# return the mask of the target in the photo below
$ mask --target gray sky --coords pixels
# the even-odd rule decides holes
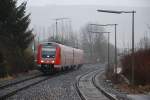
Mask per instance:
[[[29,6],[38,6],[53,5],[97,5],[112,6],[139,6],[137,7],[141,6],[139,7],[144,6],[150,6],[150,0],[28,0]],[[21,1],[25,1],[23,0],[18,0],[19,2]]]
[[[149,12],[150,6],[150,0],[109,0],[109,3],[108,0],[28,0],[28,6],[27,10],[31,13],[31,25],[32,27],[36,26],[38,30],[43,30],[38,27],[43,27],[48,28],[55,24],[54,18],[59,18],[66,17],[71,18],[73,29],[78,32],[79,32],[80,28],[84,26],[85,24],[89,22],[103,24],[111,24],[115,23],[119,24],[117,28],[118,34],[118,46],[121,47],[129,47],[127,46],[131,44],[131,14],[124,14],[118,15],[114,14],[100,13],[96,12],[97,9],[104,9],[119,10],[123,10],[127,11],[136,10],[135,19],[135,41],[138,42],[146,33],[150,31],[149,29],[148,31],[147,24],[149,24],[150,26],[150,10]],[[113,28],[110,28],[112,33],[111,38],[111,42],[114,43],[114,33]],[[150,38],[150,33],[148,35]],[[21,2],[21,0],[17,1]]]

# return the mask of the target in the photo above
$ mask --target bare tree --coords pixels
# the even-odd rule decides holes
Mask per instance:
[[[90,25],[90,23],[86,25],[81,29],[82,39],[82,48],[83,48],[85,53],[85,57],[88,63],[89,62],[105,62],[107,61],[108,53],[107,55],[108,51],[107,53],[108,47],[108,43],[107,39],[106,39],[104,34],[103,34],[99,32],[103,32],[106,30],[103,27],[93,26]],[[111,57],[113,62],[114,54],[114,46],[110,44],[110,59]],[[95,33],[98,32],[100,33]]]

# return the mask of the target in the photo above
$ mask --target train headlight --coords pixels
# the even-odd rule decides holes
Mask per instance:
[[[53,59],[52,63],[54,64],[55,62]]]
[[[45,61],[41,60],[41,64],[42,63]]]

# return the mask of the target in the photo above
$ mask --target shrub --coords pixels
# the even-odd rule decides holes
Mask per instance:
[[[2,78],[7,76],[7,69],[4,65],[4,64],[1,63],[0,66],[0,77],[2,77]]]
[[[4,77],[8,75],[16,75],[23,72],[29,72],[27,71],[32,70],[36,68],[35,66],[36,66],[35,62],[34,61],[34,57],[32,53],[33,52],[31,52],[27,50],[26,50],[23,52],[20,51],[20,49],[16,49],[9,51],[5,51],[9,54],[6,56],[5,57],[5,53],[3,59],[4,61],[0,63],[0,77]]]
[[[150,49],[145,49],[147,50],[141,49],[137,51],[136,51],[134,55],[135,56],[134,61],[134,76],[135,84],[139,84],[143,85],[148,84],[150,83],[150,77],[149,79],[150,73]],[[123,73],[131,82],[132,65],[131,67],[132,61],[131,63],[132,59],[132,55],[130,54],[126,55],[121,59],[121,61],[123,69]]]

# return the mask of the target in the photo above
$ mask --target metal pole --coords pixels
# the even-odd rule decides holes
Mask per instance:
[[[62,42],[63,44],[63,40],[64,36],[63,36],[65,31],[64,30],[64,21],[62,19],[62,33],[61,31],[62,37]]]
[[[57,18],[56,20],[56,37],[57,39],[58,31],[57,22]]]
[[[34,54],[35,56],[35,51],[36,45],[35,36],[34,38]]]
[[[115,55],[114,64],[115,62],[114,72],[117,73],[117,25],[119,24],[107,24],[103,25],[99,24],[90,24],[90,25],[103,26],[115,26]]]
[[[110,67],[109,66],[110,66],[109,55],[109,41],[110,37],[109,36],[109,32],[108,34],[108,72]]]
[[[126,13],[132,13],[132,56],[131,60],[132,58],[131,63],[132,61],[131,68],[132,66],[131,71],[132,69],[131,74],[131,83],[134,84],[134,62],[135,64],[134,59],[135,59],[134,56],[134,13],[136,13],[136,11],[132,10],[134,11],[120,11],[106,10],[96,10],[99,12],[113,13],[119,14]]]
[[[39,35],[38,37],[38,46],[39,44]]]
[[[110,42],[109,44],[110,38],[109,36],[110,32],[94,32],[90,31],[88,32],[95,33],[108,33],[108,68],[109,70],[110,61],[109,60],[110,56],[109,58],[110,54],[109,51],[110,47],[109,49]],[[91,55],[91,57],[92,57],[92,56]]]
[[[54,34],[55,30],[55,23],[53,27],[52,25],[52,27],[53,31],[52,29],[53,35],[53,42],[55,38],[54,37],[55,32]]]
[[[135,11],[133,11],[132,14],[132,84],[134,84],[134,15]]]
[[[91,49],[91,61],[93,64],[93,50],[92,37],[92,27],[89,27],[91,31],[90,33],[89,31],[89,37],[90,35],[89,39],[90,37]]]
[[[70,34],[72,34],[72,25],[71,27],[72,22],[70,20],[69,22],[69,31],[67,37],[68,40],[70,36]]]
[[[44,42],[46,38],[45,37],[45,27],[43,27],[43,40]]]
[[[117,32],[116,26],[117,28],[117,24],[115,24],[115,73],[117,73],[117,35],[116,32],[117,34],[116,30]]]
[[[57,21],[66,19],[70,19],[68,18],[58,18],[53,20],[56,20],[56,38],[58,34],[58,22]]]

